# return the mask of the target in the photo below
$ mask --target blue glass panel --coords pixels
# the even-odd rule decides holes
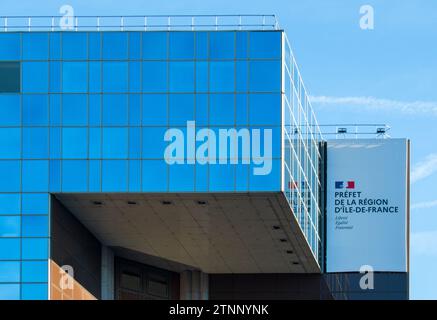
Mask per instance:
[[[141,96],[138,94],[131,94],[129,97],[129,125],[133,126],[137,126],[141,125]]]
[[[89,97],[89,125],[92,126],[99,126],[101,123],[101,95],[90,94]]]
[[[101,58],[101,33],[90,32],[88,36],[89,38],[89,59],[92,60],[100,60]]]
[[[112,158],[116,159],[119,158],[127,158],[128,152],[128,128],[103,128],[103,157],[111,159]]]
[[[142,63],[142,83],[143,87],[142,88],[143,92],[167,92],[167,62],[157,61],[146,61]]]
[[[11,158],[21,158],[21,128],[0,128],[0,159]]]
[[[50,59],[55,60],[55,59],[58,60],[61,58],[61,44],[60,46],[61,40],[61,33],[49,33],[50,48],[48,49],[50,50],[49,55]]]
[[[20,194],[13,194],[9,193],[7,194],[0,194],[0,215],[9,215],[20,214],[20,200],[21,202]]]
[[[142,129],[142,158],[148,158],[163,159],[165,149],[168,143],[164,140],[164,136],[167,128],[161,127],[146,127]]]
[[[169,39],[170,42],[169,47],[169,59],[194,59],[194,32],[169,32]]]
[[[3,260],[19,260],[20,258],[20,239],[18,238],[0,238],[0,259]]]
[[[195,164],[174,164],[169,166],[169,192],[190,191],[194,191],[194,172]]]
[[[50,158],[60,158],[61,156],[61,129],[58,127],[53,127],[51,128],[50,129]]]
[[[65,94],[62,98],[62,124],[65,126],[76,126],[87,125],[88,121],[87,99],[87,95],[83,94]]]
[[[167,32],[142,32],[142,46],[143,44],[142,51],[143,59],[167,59]]]
[[[208,82],[209,84],[208,77],[208,62],[201,62],[197,61],[196,64],[196,91],[199,92],[207,92],[208,90]]]
[[[101,161],[99,160],[90,160],[89,163],[89,191],[92,192],[100,192],[101,190]]]
[[[209,121],[210,125],[233,125],[235,120],[234,95],[232,94],[210,94],[210,107],[209,111],[210,113],[210,117]]]
[[[239,125],[248,125],[249,121],[248,112],[248,99],[246,94],[237,94],[236,97],[236,124]]]
[[[94,93],[98,93],[102,91],[101,78],[102,74],[101,69],[101,62],[89,62],[89,92]]]
[[[236,55],[237,59],[242,59],[247,58],[248,44],[248,32],[244,32],[237,32],[236,35]]]
[[[141,33],[137,32],[130,32],[129,35],[129,59],[133,59],[137,60],[141,58]]]
[[[250,58],[254,59],[263,58],[281,58],[281,53],[282,51],[281,47],[282,43],[281,37],[283,32],[250,32],[250,42],[249,40],[250,46],[249,50],[250,52]]]
[[[0,300],[19,300],[20,298],[20,285],[18,284],[0,284]]]
[[[50,72],[49,91],[59,93],[61,90],[61,63],[58,61],[52,61],[49,66],[50,68]]]
[[[50,119],[50,125],[57,126],[61,125],[61,96],[57,94],[51,94],[50,97],[50,101],[49,105],[50,111],[49,115]]]
[[[187,121],[191,121],[195,120],[194,111],[194,95],[190,94],[171,94],[169,97],[169,122],[170,126],[187,126]]]
[[[171,92],[194,92],[194,62],[187,62],[169,62],[170,73],[170,77],[169,84]]]
[[[68,93],[83,93],[87,92],[88,88],[88,67],[86,62],[63,62],[62,67],[62,91]]]
[[[109,32],[107,33],[102,33],[103,37],[103,59],[108,60],[122,60],[127,59],[127,51],[128,45],[127,33],[121,32]]]
[[[122,95],[118,94],[116,95],[103,95],[103,125],[109,125],[107,126],[116,125],[127,125],[128,121],[128,110],[127,95]]]
[[[48,300],[48,285],[46,284],[41,284],[37,283],[39,284],[22,284],[22,288],[21,299],[24,300]]]
[[[48,280],[48,265],[46,261],[23,261],[22,266],[22,282],[47,282]],[[32,217],[28,217],[26,218],[30,218]]]
[[[210,59],[233,59],[235,54],[235,32],[209,32],[209,53]]]
[[[48,158],[49,145],[48,128],[22,128],[23,144],[23,158]]]
[[[22,233],[23,237],[48,237],[48,216],[34,216],[31,215],[27,216],[23,216],[22,221]]]
[[[240,163],[236,165],[236,191],[248,191],[249,189],[249,173],[250,165],[248,164],[242,164],[240,160],[239,162]]]
[[[102,192],[116,192],[127,191],[127,179],[128,175],[127,160],[102,160]]]
[[[251,125],[280,125],[281,121],[281,94],[251,94],[249,97],[249,119]]]
[[[155,94],[153,95],[143,95],[142,103],[143,107],[142,114],[142,124],[146,126],[147,125],[167,125],[168,121],[167,116],[167,95],[161,94]]]
[[[209,110],[208,95],[204,94],[196,94],[196,99],[195,103],[196,103],[195,109],[196,119],[196,125],[199,126],[207,125],[209,120]]]
[[[22,51],[23,56],[23,60],[47,60],[48,58],[49,45],[48,40],[48,33],[40,33],[33,32],[29,33],[22,33],[23,48]]]
[[[90,128],[89,131],[89,157],[92,158],[101,158],[101,140],[102,142],[101,128]]]
[[[235,65],[233,61],[211,61],[210,64],[210,82],[209,86],[211,92],[234,92],[235,88],[234,80],[235,78]]]
[[[62,162],[62,192],[78,192],[87,190],[87,162],[84,160],[66,160]]]
[[[88,142],[87,137],[87,128],[62,128],[62,157],[65,158],[75,159],[76,158],[87,158],[87,151],[88,147],[87,142]]]
[[[20,216],[0,216],[0,237],[20,237]]]
[[[128,62],[116,62],[110,61],[112,62],[103,62],[103,92],[128,92]]]
[[[48,95],[23,95],[23,113],[22,117],[23,117],[22,121],[24,126],[31,125],[48,125]]]
[[[250,166],[249,186],[249,191],[277,191],[281,189],[280,182],[281,184],[280,166],[281,162],[277,159],[273,159],[271,165],[271,172],[265,175],[256,174],[253,168],[257,168],[264,167],[266,171],[269,166],[269,161],[271,160],[266,159],[264,163],[259,165],[252,162]]]
[[[217,164],[209,166],[209,191],[233,191],[234,189],[235,165],[227,164]]]
[[[62,58],[65,60],[83,60],[87,59],[87,33],[77,32],[62,32]]]
[[[5,282],[19,282],[20,280],[20,262],[12,261],[0,261],[0,283]]]
[[[0,106],[1,104],[0,113],[0,125],[5,126],[11,126],[20,125],[21,119],[20,95],[0,95]]]
[[[28,93],[35,93],[39,92],[46,93],[48,92],[48,62],[22,62],[22,82],[23,92]]]
[[[249,78],[250,91],[261,92],[281,92],[281,61],[277,61],[250,61],[250,69],[249,73],[250,79]]]
[[[0,60],[20,60],[21,56],[20,34],[18,33],[1,33],[0,36],[0,43],[2,44],[0,47]]]
[[[236,91],[239,92],[247,92],[248,90],[248,75],[249,77],[248,70],[248,65],[247,61],[237,61],[236,64]]]
[[[22,191],[27,192],[43,192],[48,190],[48,161],[44,160],[24,160],[22,163]]]
[[[0,180],[0,192],[15,192],[20,191],[20,161],[4,160],[0,160],[0,177],[3,177]]]
[[[195,173],[195,191],[200,192],[204,192],[208,191],[208,178],[209,168],[208,164],[196,164]]]
[[[208,57],[208,32],[196,32],[196,59],[207,59]]]
[[[130,160],[129,163],[129,191],[132,192],[137,192],[141,191],[141,161],[137,160]]]
[[[142,162],[142,191],[145,192],[150,191],[152,192],[167,191],[167,184],[168,170],[167,165],[164,160],[147,160]]]
[[[130,62],[129,65],[129,92],[140,92],[141,90],[141,63],[139,62]]]
[[[48,257],[48,239],[44,238],[23,238],[22,241],[22,258],[26,260],[39,259],[47,259]]]
[[[140,158],[141,156],[141,129],[139,128],[129,128],[129,158]]]
[[[51,160],[49,163],[49,170],[50,174],[49,179],[49,191],[52,192],[60,192],[61,190],[61,161],[59,160]]]
[[[49,195],[47,193],[41,194],[29,193],[23,193],[22,196],[22,213],[25,214],[48,214],[49,199]]]

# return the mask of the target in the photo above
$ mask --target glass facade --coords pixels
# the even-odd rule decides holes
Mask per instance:
[[[47,299],[49,244],[49,193],[78,192],[236,192],[269,191],[284,192],[315,256],[319,258],[321,245],[319,231],[321,212],[318,205],[320,183],[318,173],[320,133],[292,55],[282,31],[236,31],[150,32],[14,32],[0,34],[0,70],[2,61],[12,62],[22,72],[19,92],[1,76],[0,87],[0,255],[0,299]],[[193,122],[197,133],[205,129],[219,137],[221,129],[249,129],[251,141],[265,142],[271,134],[271,153],[255,152],[252,142],[251,162],[240,152],[218,153],[218,161],[197,162],[198,153],[189,154],[190,146],[198,151],[204,141],[190,134],[187,122]],[[163,139],[168,129],[178,129],[186,138],[184,143],[186,154],[179,165],[169,165],[165,158],[165,150],[175,141]],[[268,174],[255,174],[261,159],[272,164]]]

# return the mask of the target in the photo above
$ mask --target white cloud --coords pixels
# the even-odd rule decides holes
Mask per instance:
[[[412,210],[417,209],[425,209],[432,208],[437,206],[437,200],[433,200],[435,201],[431,201],[419,202],[411,205],[411,208]]]
[[[412,254],[423,255],[437,255],[437,230],[435,231],[431,231],[415,232],[411,234],[411,250]]]
[[[413,183],[423,179],[437,172],[437,153],[435,153],[428,155],[424,160],[418,163],[412,168],[411,175],[411,183]]]
[[[323,106],[341,106],[351,108],[381,109],[400,112],[407,114],[430,114],[437,117],[437,102],[417,101],[402,101],[386,99],[381,99],[373,97],[343,97],[321,96],[310,96],[311,103]]]

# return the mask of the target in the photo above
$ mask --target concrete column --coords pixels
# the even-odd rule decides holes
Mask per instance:
[[[208,274],[198,271],[186,270],[180,273],[180,300],[208,300],[209,294],[208,295],[209,287],[209,283]]]
[[[102,255],[101,270],[101,294],[102,300],[114,300],[115,294],[115,286],[114,282],[115,278],[114,269],[114,254],[112,250],[106,246],[102,246],[102,252],[101,257]]]

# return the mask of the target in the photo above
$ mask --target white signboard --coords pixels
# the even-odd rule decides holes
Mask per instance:
[[[368,139],[340,140],[327,142],[327,231],[326,272],[358,272],[362,266],[371,266],[374,271],[407,272],[407,169],[407,153],[408,145],[405,139]]]

